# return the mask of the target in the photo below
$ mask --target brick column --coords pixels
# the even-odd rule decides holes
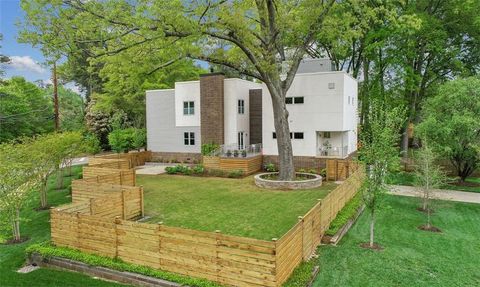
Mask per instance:
[[[250,129],[250,144],[262,143],[262,89],[250,89],[249,92],[249,113],[250,125],[249,123]]]
[[[200,97],[201,119],[201,143],[205,144],[209,143],[224,144],[224,80],[225,76],[220,73],[204,74],[200,76]]]

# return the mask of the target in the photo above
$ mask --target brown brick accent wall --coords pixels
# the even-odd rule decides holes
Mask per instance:
[[[314,169],[318,171],[318,172],[322,169],[326,168],[326,159],[324,158],[320,158],[304,156],[294,156],[294,165],[296,170],[303,169]],[[263,161],[264,165],[271,163],[275,164],[278,168],[278,156],[274,155],[264,155]]]
[[[200,96],[201,118],[201,143],[205,144],[209,143],[224,144],[224,80],[225,76],[223,74],[216,73],[212,74],[200,75]]]
[[[254,89],[249,91],[249,117],[250,121],[249,125],[250,131],[250,144],[262,143],[262,89]]]
[[[152,161],[154,162],[175,163],[193,163],[191,164],[201,163],[202,157],[200,153],[191,153],[171,152],[152,152]]]

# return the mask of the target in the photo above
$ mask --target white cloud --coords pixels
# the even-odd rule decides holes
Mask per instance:
[[[40,74],[45,73],[46,71],[39,63],[35,61],[29,56],[9,56],[9,57],[11,61],[7,65],[12,68],[21,71],[29,71],[34,72]]]

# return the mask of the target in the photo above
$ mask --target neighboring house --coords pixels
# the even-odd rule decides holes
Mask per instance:
[[[151,90],[146,92],[147,134],[147,145],[157,160],[200,161],[201,144],[216,143],[225,146],[225,150],[244,149],[253,144],[262,144],[263,148],[264,162],[276,162],[278,155],[271,100],[268,90],[264,84],[233,78],[226,79],[223,74],[214,73],[201,76],[199,81],[177,82],[174,89],[164,90]],[[357,95],[357,81],[343,71],[333,71],[330,60],[310,59],[302,62],[286,97],[293,151],[296,167],[315,167],[324,166],[325,158],[346,158],[357,150],[357,126],[358,122],[357,111],[358,100]]]

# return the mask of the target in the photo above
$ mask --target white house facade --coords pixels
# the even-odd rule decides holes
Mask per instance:
[[[159,161],[200,161],[201,144],[214,143],[225,146],[223,152],[247,149],[256,144],[257,149],[261,144],[264,161],[275,162],[278,154],[271,99],[268,90],[264,84],[233,78],[226,78],[221,74],[201,75],[200,81],[177,82],[173,90],[146,90],[147,147]],[[303,60],[286,97],[293,151],[297,166],[315,166],[322,165],[322,158],[347,158],[357,150],[357,127],[358,123],[357,108],[358,102],[357,81],[343,71],[332,71],[330,62],[325,60]]]

